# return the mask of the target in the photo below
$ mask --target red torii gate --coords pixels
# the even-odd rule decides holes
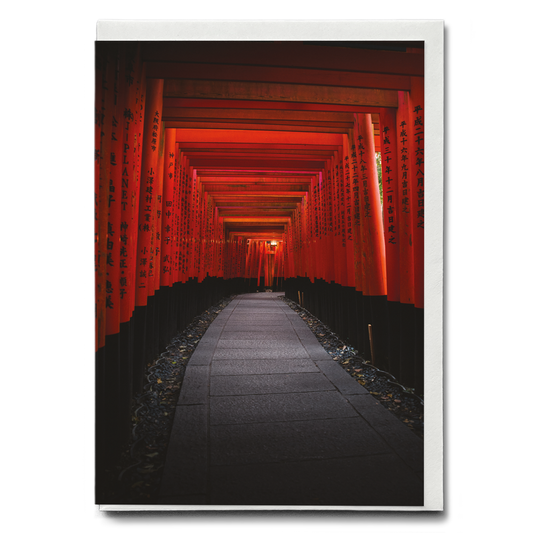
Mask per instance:
[[[191,299],[207,282],[222,287],[214,296],[228,290],[244,290],[246,280],[258,275],[267,255],[267,241],[276,241],[275,272],[282,275],[287,296],[303,293],[312,313],[329,322],[368,354],[366,324],[373,323],[377,337],[378,363],[420,389],[423,383],[424,121],[423,53],[331,48],[298,43],[147,43],[97,43],[95,157],[96,346],[101,375],[128,395],[139,388],[140,370],[175,328],[194,312],[193,300],[209,306],[209,297]],[[380,198],[375,152],[381,152],[383,208]],[[157,333],[151,331],[158,315],[169,316]],[[107,399],[118,393],[106,389]]]

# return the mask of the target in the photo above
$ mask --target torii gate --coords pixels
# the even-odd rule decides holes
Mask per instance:
[[[424,48],[400,46],[397,51],[331,47],[327,43],[267,42],[175,42],[96,43],[95,202],[96,334],[98,396],[102,409],[109,407],[108,426],[118,434],[124,434],[130,397],[142,386],[142,369],[180,326],[225,293],[249,290],[251,278],[272,278],[271,270],[264,268],[269,241],[278,241],[275,268],[288,296],[299,301],[371,358],[367,326],[372,324],[376,347],[375,362],[419,390],[423,387],[424,215]],[[375,152],[381,152],[382,194],[379,183]]]

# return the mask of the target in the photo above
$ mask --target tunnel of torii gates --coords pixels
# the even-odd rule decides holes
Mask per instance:
[[[97,42],[95,58],[95,212],[97,453],[112,454],[112,444],[128,440],[131,399],[142,390],[145,368],[193,318],[227,295],[269,289],[282,292],[316,316],[378,367],[390,372],[402,383],[423,394],[424,110],[424,44],[416,42]],[[381,152],[382,200],[376,159],[375,152]]]

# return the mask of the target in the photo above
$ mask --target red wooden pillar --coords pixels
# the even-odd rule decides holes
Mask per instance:
[[[189,252],[188,245],[188,229],[190,206],[190,193],[189,170],[188,158],[185,155],[182,160],[183,165],[182,174],[182,198],[181,205],[182,209],[181,213],[180,232],[181,235],[180,244],[181,251],[180,252],[181,259],[180,280],[183,283],[187,282],[188,278],[188,256]]]
[[[208,235],[208,271],[205,273],[211,277],[216,277],[215,264],[215,216],[214,201],[211,195],[208,195],[208,214],[209,218]]]
[[[360,206],[361,202],[360,195],[361,191],[357,153],[356,141],[355,137],[358,130],[354,123],[354,130],[349,132],[350,149],[350,164],[352,180],[352,197],[353,219],[354,260],[355,286],[357,291],[364,292],[363,261],[363,253],[362,248],[363,244],[361,236],[362,232],[361,227],[361,211]]]
[[[123,115],[122,110],[124,103],[124,88],[122,80],[125,61],[121,57],[121,49],[117,47],[117,53],[113,60],[114,68],[113,77],[110,88],[112,92],[112,105],[109,110],[111,123],[109,153],[105,164],[109,166],[109,193],[107,205],[108,212],[106,266],[106,335],[114,335],[120,332],[120,291],[119,287],[120,269],[119,261],[120,247],[120,225],[121,221],[122,171],[121,157],[123,138]]]
[[[338,237],[336,234],[336,225],[338,214],[338,210],[336,202],[336,191],[334,179],[334,159],[332,155],[327,162],[327,170],[328,208],[327,212],[328,246],[328,283],[336,282],[336,274],[338,277],[337,252],[337,243]]]
[[[136,224],[133,223],[134,210],[137,211],[138,185],[138,180],[135,174],[136,170],[135,161],[136,145],[138,141],[139,117],[140,105],[137,101],[137,85],[140,81],[141,72],[140,61],[134,50],[130,49],[123,78],[125,89],[125,100],[123,106],[120,110],[123,120],[123,132],[122,145],[120,151],[121,168],[120,225],[120,239],[119,260],[120,276],[119,280],[120,306],[120,319],[121,323],[129,321],[134,308],[134,295],[135,249],[133,245],[137,231]]]
[[[219,209],[217,206],[216,210],[217,216],[217,238],[218,242],[217,246],[218,250],[218,272],[217,276],[223,279],[224,275],[224,238],[223,221],[219,214]]]
[[[344,147],[340,147],[338,153],[338,157],[336,166],[338,166],[337,173],[338,178],[337,179],[340,202],[340,221],[341,225],[340,229],[341,235],[341,243],[343,251],[342,278],[342,285],[345,287],[349,286],[349,271],[347,262],[348,250],[347,217],[347,201],[348,199],[346,193],[344,163],[343,159],[344,153]]]
[[[194,243],[195,221],[194,219],[195,213],[194,205],[195,199],[194,169],[190,165],[189,160],[187,166],[188,169],[187,176],[188,196],[189,200],[187,208],[187,226],[186,230],[187,238],[187,262],[186,279],[187,281],[194,277],[194,263],[195,259],[194,254]]]
[[[244,278],[245,255],[246,249],[246,240],[243,236],[239,237],[239,266],[237,276],[239,278]]]
[[[100,216],[101,193],[100,186],[102,128],[103,124],[103,81],[105,76],[106,58],[104,54],[97,49],[95,59],[95,168],[94,172],[95,216],[95,253],[94,257],[95,277],[95,345],[96,351],[102,347],[101,340],[101,326],[100,311],[102,304],[100,297]]]
[[[277,291],[280,287],[280,282],[282,275],[282,262],[281,260],[283,249],[282,241],[278,241],[275,251],[275,261],[274,278]]]
[[[137,248],[136,295],[136,306],[147,306],[147,299],[153,284],[153,257],[151,252],[153,228],[155,223],[154,211],[156,210],[157,190],[158,183],[157,178],[157,173],[159,162],[159,143],[161,132],[161,126],[163,86],[163,80],[155,79],[148,79],[147,84],[146,107],[142,156],[141,185],[140,189],[139,234]]]
[[[159,154],[158,161],[157,184],[156,195],[156,202],[154,216],[154,226],[152,239],[153,241],[153,251],[152,255],[153,259],[154,277],[154,285],[151,294],[152,295],[160,288],[161,266],[162,226],[163,196],[163,185],[165,169],[165,155],[164,151],[166,131],[163,122],[161,122],[161,132],[158,150]]]
[[[327,181],[326,179],[327,173],[326,169],[319,174],[319,193],[320,215],[320,236],[319,240],[320,256],[321,278],[326,282],[328,281],[328,266],[327,259],[329,252],[327,239],[328,231],[327,224],[328,226],[327,211]]]
[[[294,270],[295,276],[298,277],[300,276],[299,261],[299,246],[300,216],[300,210],[298,205],[294,212],[293,225],[293,250]]]
[[[346,243],[346,258],[347,280],[346,282],[348,287],[355,287],[355,261],[353,221],[354,213],[352,183],[352,174],[350,162],[350,141],[348,135],[343,135],[343,157],[342,161],[343,169],[343,183],[345,203],[345,221]]]
[[[411,187],[413,202],[413,243],[414,265],[414,299],[415,307],[424,308],[424,79],[412,77],[411,81],[410,104],[410,116],[412,140],[411,144],[412,154],[411,177]]]
[[[204,225],[204,232],[203,237],[202,252],[201,256],[203,261],[202,270],[202,276],[205,278],[210,275],[211,253],[211,237],[210,233],[211,229],[211,219],[212,215],[211,210],[211,200],[205,189],[202,185],[203,193]]]
[[[312,179],[311,184],[311,189],[310,194],[312,205],[313,231],[311,247],[312,247],[314,269],[313,270],[313,277],[312,282],[314,282],[321,277],[320,260],[320,219],[321,215],[320,206],[319,181],[319,175],[315,174]]]
[[[359,320],[366,320],[362,325],[372,324],[373,330],[373,351],[367,343],[368,332],[363,330],[361,337],[365,340],[365,352],[373,356],[375,364],[379,367],[388,368],[388,332],[386,298],[386,269],[385,246],[383,228],[383,216],[380,198],[379,183],[375,156],[374,131],[370,114],[356,114],[356,121],[354,131],[358,161],[360,189],[360,213],[362,249],[362,267],[364,286],[363,290],[364,298],[362,316],[359,312]]]
[[[129,237],[126,241],[128,284],[128,298],[131,317],[135,308],[136,297],[137,248],[139,236],[139,216],[142,157],[146,94],[146,86],[145,67],[141,60],[140,53],[140,48],[138,48],[136,58],[136,70],[137,74],[134,85],[135,89],[135,95],[132,106],[125,113],[133,112],[133,132],[128,137],[132,143],[127,147],[130,151],[129,158],[122,161],[127,161],[127,166],[132,165],[132,170],[128,171],[129,181],[128,187],[131,192],[131,218],[127,219],[125,227]]]
[[[198,223],[199,227],[198,248],[198,262],[199,274],[198,272],[199,282],[203,281],[205,277],[206,267],[206,254],[207,250],[206,235],[208,218],[207,214],[206,197],[203,184],[200,181],[199,186],[199,216]]]
[[[177,150],[177,161],[178,167],[176,171],[177,180],[174,198],[175,198],[174,223],[173,221],[174,231],[173,235],[174,243],[174,272],[173,281],[174,283],[181,282],[183,266],[182,223],[184,215],[183,203],[184,199],[184,187],[183,183],[184,179],[184,160],[181,150]],[[176,143],[176,148],[179,146]]]
[[[367,258],[369,257],[368,240],[364,215],[364,204],[365,188],[363,184],[363,173],[365,169],[360,166],[367,168],[368,162],[368,156],[363,149],[364,147],[361,143],[360,125],[356,114],[356,120],[354,126],[354,141],[356,145],[356,153],[358,165],[358,183],[359,193],[358,197],[359,201],[358,209],[359,217],[360,248],[362,291],[364,295],[369,295],[368,282]]]
[[[111,169],[110,160],[112,129],[113,90],[114,71],[113,54],[109,53],[104,56],[104,64],[102,72],[102,96],[101,119],[101,129],[99,178],[97,198],[98,209],[97,213],[98,219],[98,242],[96,288],[96,309],[97,313],[96,320],[98,335],[97,350],[105,345],[106,321],[106,313],[107,307],[110,303],[106,295],[107,249],[107,243],[109,212],[108,206],[109,200],[110,173]]]
[[[246,283],[246,286],[248,286],[248,283],[250,275],[250,267],[251,247],[251,241],[249,241],[246,248],[246,254],[245,269],[245,273],[244,275]]]
[[[314,282],[315,272],[315,256],[313,252],[314,224],[313,217],[313,206],[312,195],[310,191],[306,193],[307,217],[307,226],[306,249],[306,254],[308,258],[308,272],[307,276],[311,282]],[[278,249],[276,247],[276,258],[279,258],[277,253]]]
[[[256,240],[253,241],[254,245],[253,259],[252,268],[253,268],[252,273],[252,278],[255,279],[255,272],[258,271],[259,267],[260,253],[260,241]]]
[[[294,278],[293,260],[292,253],[293,246],[292,223],[292,216],[287,225],[286,236],[287,236],[286,240],[287,244],[286,253],[286,258],[287,278]]]
[[[302,211],[300,202],[297,207],[294,213],[294,253],[295,269],[295,273],[297,277],[302,277],[302,268],[301,245],[302,228],[301,225],[301,215]]]
[[[412,215],[411,173],[412,165],[410,146],[411,131],[409,117],[409,96],[407,92],[399,91],[398,96],[397,126],[398,176],[399,198],[399,231],[400,253],[400,302],[410,304],[414,303],[414,285]]]
[[[193,252],[192,268],[189,274],[191,278],[199,278],[199,249],[200,229],[199,205],[200,207],[199,199],[200,195],[199,191],[197,173],[197,169],[192,169],[193,182],[192,180],[193,190],[192,215],[192,254]]]
[[[413,237],[415,328],[415,374],[413,383],[417,391],[424,391],[424,258],[424,206],[425,202],[424,171],[424,121],[424,78],[411,78],[410,107],[410,115],[412,138],[411,142],[412,158],[411,187],[413,206]]]
[[[373,125],[370,114],[357,114],[358,129],[357,148],[362,197],[360,217],[363,227],[363,236],[364,242],[363,249],[366,255],[364,259],[364,268],[367,290],[367,294],[374,296],[386,294],[386,277],[385,246],[383,232],[382,212],[380,199],[378,178],[375,157]]]
[[[335,178],[337,193],[338,219],[338,228],[341,264],[339,269],[340,277],[338,283],[346,288],[348,279],[347,272],[346,219],[345,191],[344,188],[342,156],[342,149],[336,150],[335,161]]]
[[[312,283],[314,282],[315,272],[315,257],[312,243],[314,234],[313,217],[313,203],[311,190],[306,193],[305,197],[307,209],[306,210],[306,226],[307,230],[306,241],[306,252],[308,268],[307,276]],[[276,246],[276,264],[277,266],[278,250]]]
[[[398,196],[399,191],[398,182],[398,163],[396,121],[396,109],[384,109],[380,114],[381,130],[381,144],[383,200],[384,230],[386,250],[387,278],[387,300],[400,302],[400,235]]]
[[[197,257],[196,248],[196,241],[198,229],[197,220],[197,191],[196,170],[192,166],[190,170],[191,180],[190,227],[190,258],[188,275],[189,279],[194,279],[196,276]]]
[[[230,246],[230,254],[229,269],[229,273],[228,275],[229,279],[233,279],[235,275],[236,250],[236,240],[234,236],[233,235],[229,238]]]
[[[247,250],[245,269],[245,276],[246,286],[248,287],[250,286],[250,282],[252,265],[253,245],[253,241],[248,239]]]
[[[338,192],[337,173],[338,169],[336,156],[331,158],[331,176],[332,198],[332,213],[333,247],[333,281],[339,285],[341,283],[343,258],[340,231],[340,209]]]
[[[165,129],[165,143],[164,162],[163,185],[163,202],[161,232],[162,239],[161,244],[161,286],[172,286],[173,268],[173,229],[175,210],[176,166],[177,159],[176,154],[176,129]]]
[[[314,279],[314,255],[312,249],[313,224],[312,215],[312,202],[311,193],[307,192],[305,196],[306,214],[306,231],[305,250],[305,254],[307,258],[307,277],[312,283]],[[275,251],[276,253],[275,257],[277,260],[277,247]]]
[[[190,228],[189,224],[190,208],[190,191],[189,166],[187,157],[183,156],[182,161],[181,197],[181,215],[179,227],[180,229],[180,251],[179,255],[180,259],[179,281],[185,284],[188,280],[189,250],[189,234]]]
[[[258,265],[257,284],[258,288],[260,285],[261,269],[263,265],[264,256],[265,248],[264,250],[265,241],[261,240],[259,246],[259,250]]]

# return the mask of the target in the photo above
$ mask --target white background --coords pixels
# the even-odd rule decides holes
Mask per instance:
[[[528,139],[532,135],[531,76],[532,53],[530,21],[520,9],[527,4],[511,0],[492,9],[488,3],[462,1],[440,7],[426,1],[383,1],[370,3],[328,1],[320,8],[310,3],[267,2],[152,2],[97,0],[86,4],[55,1],[11,4],[3,9],[1,72],[1,248],[2,348],[0,421],[2,512],[0,520],[6,531],[38,531],[163,530],[198,531],[215,527],[220,532],[300,530],[312,533],[334,525],[337,531],[461,531],[504,529],[511,531],[526,529],[531,496],[530,385],[532,376],[530,227],[533,217]],[[180,19],[445,19],[446,158],[445,179],[445,513],[416,514],[196,514],[109,515],[98,511],[93,503],[93,360],[92,263],[93,51],[97,19]]]

